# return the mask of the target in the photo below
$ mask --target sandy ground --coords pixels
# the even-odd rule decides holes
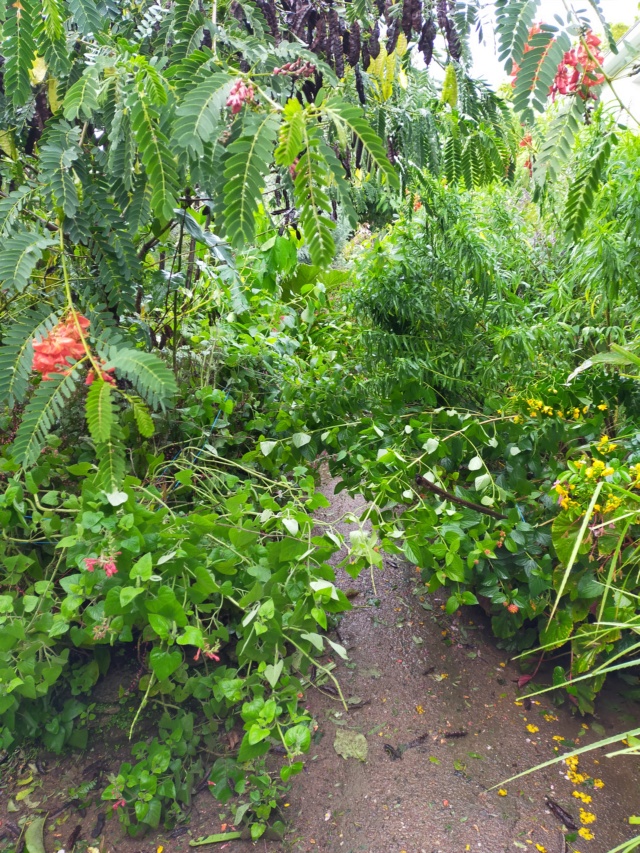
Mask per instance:
[[[556,708],[546,696],[526,710],[515,684],[520,671],[496,648],[481,612],[474,607],[452,617],[445,616],[438,598],[423,598],[413,567],[393,558],[386,558],[384,572],[377,572],[375,594],[368,572],[355,581],[339,571],[339,585],[357,590],[353,610],[344,616],[334,637],[348,648],[349,661],[336,660],[335,672],[350,703],[347,713],[337,698],[310,687],[306,701],[319,726],[303,773],[296,777],[282,811],[291,830],[282,842],[229,842],[195,849],[243,853],[252,849],[276,853],[462,853],[469,850],[490,853],[524,850],[552,853],[602,853],[633,836],[627,816],[640,813],[639,765],[631,759],[606,760],[602,750],[580,758],[579,772],[591,778],[577,787],[565,777],[567,767],[555,766],[505,785],[506,795],[501,797],[492,786],[529,767],[553,757],[560,736],[585,745],[605,735],[637,725],[638,705],[627,705],[610,687],[601,698],[596,719],[573,717],[567,707]],[[217,832],[230,815],[205,792],[195,798],[188,831],[176,838],[162,832],[138,841],[124,838],[115,820],[109,820],[98,840],[91,838],[100,803],[80,815],[70,808],[47,835],[47,853],[59,850],[76,824],[82,827],[76,853],[94,843],[102,853],[155,853],[187,853],[190,839]],[[67,799],[68,788],[82,780],[82,769],[97,757],[110,759],[115,770],[126,749],[125,733],[106,744],[97,739],[88,755],[57,760],[45,777],[41,796],[50,810]],[[342,520],[350,513],[358,514],[365,508],[361,499],[333,493],[333,480],[324,488],[333,503],[319,518],[332,522],[346,536],[353,525]],[[595,837],[567,842],[561,822],[546,808],[545,795],[553,798]],[[338,732],[364,735],[368,752],[366,761],[338,756],[333,746]],[[0,819],[17,821],[21,814],[6,813],[6,802],[16,793],[15,780],[0,780]],[[596,817],[587,826],[580,822],[580,806]],[[574,797],[574,790],[593,798],[588,804]],[[403,746],[421,737],[418,745],[403,751]],[[449,739],[445,735],[460,731],[466,735]],[[593,779],[603,780],[603,788],[593,786]]]

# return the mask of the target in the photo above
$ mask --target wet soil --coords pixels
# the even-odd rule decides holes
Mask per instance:
[[[311,686],[305,698],[318,727],[303,773],[296,777],[281,811],[290,829],[284,841],[232,842],[207,846],[203,850],[245,853],[252,849],[274,853],[433,853],[544,851],[548,853],[603,853],[633,836],[627,816],[640,813],[640,766],[631,758],[606,759],[603,749],[580,757],[578,772],[589,778],[578,786],[567,779],[564,764],[551,767],[503,785],[504,795],[492,786],[553,756],[563,742],[582,746],[638,724],[638,706],[627,702],[609,686],[598,703],[596,718],[580,718],[541,695],[527,710],[516,684],[520,671],[496,646],[481,610],[473,607],[449,618],[437,596],[423,597],[415,570],[401,560],[385,557],[385,568],[372,579],[366,572],[356,581],[339,570],[339,585],[356,593],[353,610],[344,616],[332,638],[347,647],[349,660],[334,659],[335,671],[350,709],[346,712],[338,697]],[[0,773],[0,830],[31,811],[30,801],[52,812],[69,800],[69,789],[95,778],[95,792],[129,755],[127,733],[135,705],[123,707],[117,699],[121,684],[127,686],[136,667],[133,663],[102,684],[98,697],[100,716],[85,753],[50,759],[46,766],[27,755],[23,765]],[[187,853],[190,839],[218,832],[232,813],[215,802],[206,790],[194,797],[189,823],[178,836],[161,831],[138,840],[124,837],[110,810],[96,798],[82,811],[72,804],[47,821],[46,853],[62,850],[76,825],[81,827],[76,853],[92,845],[102,853],[153,853],[162,845],[165,853]],[[333,504],[319,515],[346,535],[355,525],[348,518],[366,509],[362,499],[332,493],[336,482],[328,481],[324,490]],[[368,752],[366,761],[338,756],[333,746],[338,732],[364,735]],[[567,840],[562,824],[546,807],[545,796],[553,797],[594,839]],[[21,781],[32,774],[37,787],[26,800],[17,800]],[[101,835],[92,838],[100,812],[108,817]],[[580,821],[581,806],[596,818],[586,825]],[[588,804],[573,796],[576,791],[593,798]],[[8,840],[0,843],[0,851],[14,849]],[[273,757],[274,770],[282,759]]]

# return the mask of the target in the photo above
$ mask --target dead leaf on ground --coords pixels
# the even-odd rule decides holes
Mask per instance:
[[[334,741],[334,749],[338,755],[346,759],[353,757],[361,761],[366,761],[368,754],[368,745],[366,739],[362,734],[349,729],[337,729]]]

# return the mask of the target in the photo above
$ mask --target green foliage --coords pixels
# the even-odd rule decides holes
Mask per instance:
[[[226,182],[224,189],[225,208],[224,213],[226,231],[232,244],[239,247],[251,241],[255,232],[255,218],[265,181],[265,175],[278,129],[279,116],[269,115],[248,121],[243,127],[241,135],[228,146],[224,164]]]
[[[31,0],[25,0],[25,3],[13,4],[9,3],[6,7],[6,18],[3,29],[3,52],[5,52],[6,62],[4,74],[4,85],[15,106],[21,106],[25,104],[31,93],[31,86],[29,73],[35,52],[35,45],[33,36],[34,20],[37,4]]]
[[[507,73],[511,73],[513,64],[520,64],[529,35],[529,31],[534,22],[537,8],[536,0],[496,0],[496,30],[499,41],[499,61],[504,62]]]
[[[573,668],[556,682],[588,710],[603,679],[566,684],[624,650],[623,632],[590,636],[592,607],[630,619],[633,557],[623,550],[626,593],[599,571],[613,551],[585,525],[585,507],[598,496],[575,469],[578,451],[599,459],[615,401],[634,425],[635,387],[597,353],[634,331],[625,310],[638,284],[640,236],[633,142],[616,143],[605,120],[579,97],[564,100],[523,139],[541,207],[529,202],[529,178],[515,170],[521,118],[530,122],[547,107],[549,87],[576,21],[529,36],[536,2],[496,0],[501,58],[519,67],[512,106],[469,75],[467,38],[479,20],[475,2],[438,14],[450,56],[445,90],[410,61],[404,38],[372,60],[373,25],[390,25],[400,10],[356,2],[327,23],[320,12],[303,25],[275,3],[126,5],[119,0],[25,0],[2,6],[3,57],[0,184],[0,424],[9,438],[0,451],[0,593],[1,747],[10,749],[38,736],[51,751],[86,744],[89,694],[119,653],[140,655],[142,667],[130,738],[157,703],[169,708],[102,793],[131,837],[185,818],[194,786],[207,777],[216,800],[236,800],[235,820],[260,838],[312,738],[303,700],[312,664],[327,648],[346,653],[324,633],[349,606],[329,562],[344,543],[313,514],[328,503],[317,489],[313,465],[326,452],[345,486],[370,498],[373,529],[355,531],[344,566],[351,574],[382,563],[380,546],[419,565],[426,590],[448,589],[447,612],[481,601],[502,644],[510,648],[571,645]],[[634,438],[617,457],[606,498],[621,487],[631,508]],[[220,753],[220,734],[236,725],[244,730],[237,755],[219,756],[209,773],[200,756]],[[32,369],[36,340],[60,358],[47,378]],[[288,755],[277,782],[265,770],[265,756],[278,743]],[[575,485],[580,505],[558,508],[556,479]],[[554,215],[563,209],[569,246],[558,238]],[[372,238],[358,221],[395,224]],[[601,367],[567,376],[588,356]],[[345,70],[341,35],[354,32]],[[423,30],[420,8],[405,38]]]
[[[59,319],[59,311],[45,308],[31,310],[12,323],[4,336],[0,350],[0,402],[13,408],[15,404],[24,402],[27,396],[33,356],[32,344],[34,340],[39,340],[54,327]]]
[[[52,239],[37,232],[21,230],[14,232],[0,251],[0,284],[11,291],[21,293],[27,288],[31,274],[42,258],[45,249],[51,245]]]
[[[529,50],[524,54],[516,80],[513,105],[515,110],[520,113],[525,121],[533,121],[534,111],[542,113],[547,103],[549,91],[559,65],[565,53],[572,46],[568,35],[562,32],[556,36],[557,28],[543,24],[541,31],[532,36],[528,42]]]
[[[114,416],[111,384],[100,379],[96,379],[93,383],[87,395],[86,410],[87,422],[92,439],[96,444],[107,442],[111,436],[114,420]]]
[[[577,175],[571,186],[568,194],[565,214],[567,221],[567,231],[573,240],[577,240],[583,232],[587,218],[593,207],[595,193],[599,185],[611,151],[611,140],[607,136],[603,141],[598,150],[594,153],[592,161]]]
[[[138,392],[148,404],[154,408],[163,408],[170,404],[177,391],[175,378],[171,371],[160,358],[151,353],[116,346],[112,346],[108,352],[109,365],[114,367],[131,381]]]
[[[60,417],[74,390],[78,377],[78,368],[73,366],[66,377],[60,374],[41,382],[26,407],[13,444],[13,455],[16,461],[29,469],[37,458],[54,424]]]

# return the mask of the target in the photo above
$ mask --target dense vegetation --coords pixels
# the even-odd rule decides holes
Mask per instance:
[[[499,96],[470,75],[470,40],[483,27],[480,4],[350,2],[342,17],[332,5],[262,0],[125,4],[115,0],[22,0],[4,5],[0,108],[0,424],[0,744],[7,752],[38,737],[52,751],[85,746],[92,720],[91,690],[125,654],[136,661],[130,692],[140,698],[129,732],[134,743],[142,717],[155,710],[156,736],[139,743],[103,792],[131,836],[183,820],[195,785],[208,777],[213,795],[224,802],[237,795],[235,823],[248,825],[253,839],[278,830],[277,801],[311,742],[311,721],[299,699],[312,670],[335,681],[325,653],[347,654],[326,632],[349,604],[328,561],[344,543],[313,516],[328,500],[318,489],[320,460],[371,501],[341,565],[352,574],[382,566],[381,550],[403,555],[420,569],[427,590],[447,589],[447,612],[481,603],[502,646],[523,653],[525,671],[552,648],[570,652],[553,671],[556,698],[588,712],[608,670],[619,669],[636,692],[640,455],[635,304],[639,276],[640,139],[599,102],[609,83],[601,67],[603,50],[616,47],[603,20],[604,43],[573,13],[561,24],[538,24],[533,0],[495,0],[496,33],[513,89]],[[207,765],[202,757],[239,719],[245,733],[237,751]],[[265,754],[279,742],[288,759],[275,780],[265,769]]]

